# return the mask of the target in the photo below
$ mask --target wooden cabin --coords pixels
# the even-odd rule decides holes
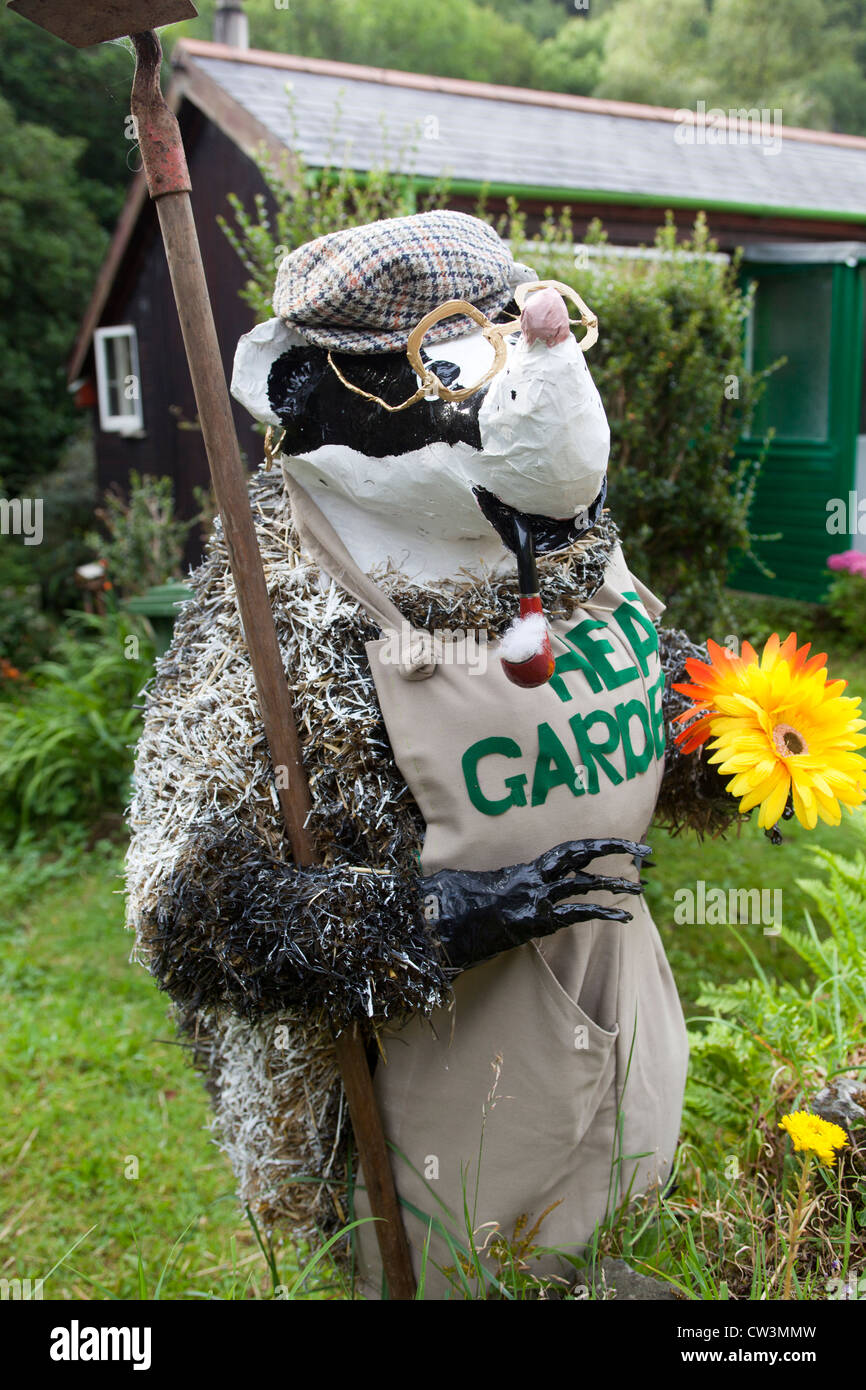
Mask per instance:
[[[741,586],[813,600],[825,591],[825,556],[834,550],[866,547],[866,501],[861,533],[835,537],[827,532],[827,503],[853,493],[866,499],[866,436],[863,339],[866,200],[866,138],[777,126],[774,112],[688,112],[359,66],[185,39],[174,50],[169,99],[178,114],[193,183],[193,204],[227,375],[238,338],[253,322],[239,295],[245,272],[216,221],[233,192],[248,206],[265,187],[254,157],[262,148],[278,159],[299,151],[308,167],[398,168],[421,190],[447,176],[450,206],[472,212],[483,189],[491,216],[516,196],[533,226],[549,205],[571,207],[576,237],[599,216],[613,244],[626,248],[650,245],[667,208],[685,230],[703,210],[722,252],[745,248],[745,271],[759,286],[745,350],[756,367],[786,356],[787,364],[773,377],[756,425],[756,438],[743,439],[742,451],[754,455],[768,429],[775,430],[754,508],[753,531],[783,532],[783,539],[763,549],[776,577],[744,564],[736,577]],[[69,372],[81,405],[93,411],[100,487],[126,483],[130,470],[172,476],[179,513],[193,515],[193,486],[208,482],[208,470],[154,209],[140,173],[134,181],[72,353]],[[235,407],[240,441],[252,467],[261,457],[262,440],[243,409]]]

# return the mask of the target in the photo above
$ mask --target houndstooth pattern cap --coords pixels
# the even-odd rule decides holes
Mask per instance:
[[[515,285],[538,277],[524,265],[514,261],[510,249],[490,225],[468,214],[449,210],[435,210],[405,217],[388,219],[327,234],[298,248],[286,256],[278,268],[273,304],[275,315],[293,327],[311,344],[344,352],[361,354],[405,350],[409,333],[423,316],[449,299],[463,298],[491,317],[511,301]],[[426,336],[428,341],[441,341],[464,334],[477,325],[461,314],[434,325]]]

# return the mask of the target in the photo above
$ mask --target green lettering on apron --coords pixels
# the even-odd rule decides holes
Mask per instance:
[[[619,745],[619,727],[615,716],[606,709],[592,711],[585,717],[578,714],[571,717],[569,723],[576,740],[581,762],[586,769],[587,789],[591,795],[599,791],[598,771],[595,764],[602,768],[612,785],[616,786],[623,782],[623,777],[604,755],[613,752]],[[608,736],[604,742],[596,744],[589,739],[589,730],[599,722],[607,728]]]
[[[532,790],[531,803],[533,807],[543,805],[549,792],[556,786],[566,785],[574,796],[583,795],[583,788],[579,786],[576,770],[564,746],[549,724],[545,722],[538,726],[539,750],[535,768]]]
[[[576,648],[557,656],[555,663],[555,672],[549,682],[549,686],[557,695],[562,702],[569,702],[572,698],[572,693],[566,685],[562,677],[566,673],[578,670],[583,672],[591,690],[595,693],[602,692],[602,682],[584,656]],[[570,638],[570,633],[565,636]]]
[[[581,651],[594,669],[601,677],[607,690],[617,689],[638,677],[637,667],[633,665],[622,669],[614,668],[607,657],[614,651],[614,647],[606,637],[596,637],[591,634],[599,629],[606,630],[607,624],[601,620],[586,619],[565,634],[565,640]]]
[[[662,698],[665,682],[665,675],[663,670],[648,690],[655,746],[656,757],[660,760],[663,755],[666,741],[664,712],[662,705]]]
[[[654,755],[654,741],[649,712],[643,702],[636,699],[617,705],[615,710],[625,757],[625,773],[627,781],[646,770]],[[630,726],[631,720],[636,717],[639,721],[644,734],[644,746],[640,753],[636,753],[632,743]]]
[[[657,632],[652,620],[633,604],[625,601],[613,611],[613,616],[626,637],[640,664],[642,674],[646,677],[649,673],[648,658],[658,650],[659,645]],[[625,591],[625,599],[633,599],[639,603],[638,595],[633,591]]]
[[[522,773],[504,779],[504,784],[509,790],[509,795],[494,801],[485,796],[481,788],[478,775],[478,764],[483,758],[494,755],[516,758],[523,756],[520,747],[513,739],[501,737],[488,737],[475,743],[463,754],[462,767],[465,782],[470,800],[476,809],[488,816],[499,816],[513,806],[525,806],[527,802],[525,789],[528,778]]]

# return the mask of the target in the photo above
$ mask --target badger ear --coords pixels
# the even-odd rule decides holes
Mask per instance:
[[[280,425],[280,420],[269,400],[268,379],[275,362],[291,348],[306,346],[295,331],[278,319],[274,318],[256,326],[240,338],[235,352],[230,393],[255,419],[272,426]]]
[[[306,413],[308,402],[322,380],[327,369],[327,353],[319,347],[301,347],[293,346],[281,354],[273,363],[268,374],[267,393],[270,406],[283,423],[300,418]]]

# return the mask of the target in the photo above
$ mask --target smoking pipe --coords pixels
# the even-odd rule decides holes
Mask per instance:
[[[520,596],[519,601],[519,615],[521,620],[536,615],[544,622],[535,557],[533,537],[528,520],[519,514],[514,517],[514,550],[516,555]],[[538,649],[528,657],[519,661],[510,661],[503,657],[501,663],[507,678],[515,684],[524,688],[536,688],[546,683],[554,673],[555,663],[546,622]]]

